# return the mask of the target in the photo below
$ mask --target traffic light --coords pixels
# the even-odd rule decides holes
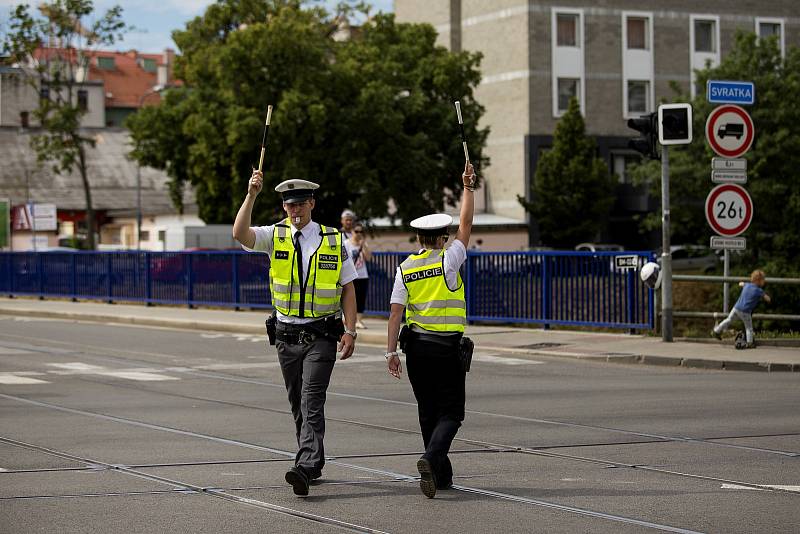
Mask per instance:
[[[661,159],[657,149],[658,131],[657,113],[654,112],[649,114],[640,116],[639,118],[633,118],[628,120],[628,127],[641,132],[642,136],[629,140],[628,146],[651,159]]]
[[[691,104],[683,103],[679,104],[667,104],[659,106],[658,110],[659,138],[660,145],[668,145],[689,144],[692,140],[692,109]]]

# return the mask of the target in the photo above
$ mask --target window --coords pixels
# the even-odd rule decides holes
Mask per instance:
[[[158,233],[158,241],[164,242],[166,238],[166,230],[159,230]]]
[[[557,46],[561,46],[578,47],[578,15],[574,14],[557,14]]]
[[[146,58],[143,60],[142,67],[143,69],[148,72],[156,72],[157,68],[157,64],[155,59]]]
[[[49,100],[50,96],[50,91],[49,87],[43,85],[40,89],[40,100],[45,101]]]
[[[28,128],[29,126],[29,112],[27,111],[21,111],[20,114],[20,124],[22,128]]]
[[[98,68],[105,70],[115,70],[115,57],[97,57],[97,64]]]
[[[649,81],[636,81],[630,80],[627,87],[628,97],[628,114],[641,113],[647,113],[649,110]]]
[[[635,17],[629,17],[627,20],[627,49],[636,49],[647,50],[649,41],[648,34],[648,19]]]
[[[80,88],[77,92],[77,97],[78,107],[80,111],[84,112],[88,111],[88,91]]]
[[[142,230],[140,233],[140,241],[149,241],[150,239],[150,234],[148,230]]]
[[[620,184],[632,184],[632,178],[630,174],[630,170],[633,165],[637,164],[641,161],[641,157],[637,155],[624,153],[616,153],[612,155],[613,173],[617,175]]]
[[[710,20],[694,20],[695,47],[694,52],[704,52],[713,53],[717,51],[716,38],[716,21]]]
[[[763,38],[773,36],[777,36],[779,41],[781,36],[781,26],[779,23],[765,22],[760,22],[758,27],[758,31],[759,37]]]
[[[755,17],[755,30],[760,38],[775,38],[781,53],[781,57],[785,57],[784,27],[785,19],[777,18],[769,18]]]
[[[558,108],[559,114],[568,110],[570,98],[579,98],[579,80],[570,78],[558,78]]]

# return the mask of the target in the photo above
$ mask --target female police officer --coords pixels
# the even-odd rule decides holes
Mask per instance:
[[[425,452],[417,463],[422,493],[432,499],[437,490],[452,487],[452,468],[448,456],[449,448],[464,417],[465,395],[465,370],[459,356],[459,349],[466,322],[466,308],[463,283],[458,272],[465,259],[473,222],[475,178],[472,165],[467,162],[462,178],[464,185],[461,206],[459,227],[453,245],[444,250],[448,228],[453,218],[445,214],[432,214],[413,220],[410,225],[416,229],[422,250],[408,257],[398,268],[392,294],[386,357],[389,373],[399,379],[402,371],[401,363],[396,349],[404,308],[407,314],[401,345],[406,357],[409,378],[418,404],[419,419]]]

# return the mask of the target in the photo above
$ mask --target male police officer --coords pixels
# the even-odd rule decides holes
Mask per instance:
[[[404,308],[407,324],[401,337],[401,347],[406,355],[409,379],[418,403],[418,413],[425,452],[417,462],[422,493],[429,498],[434,498],[437,489],[451,488],[453,473],[448,454],[453,439],[464,418],[465,400],[465,373],[469,366],[461,359],[462,338],[466,323],[466,307],[463,284],[458,271],[465,260],[471,232],[474,207],[474,171],[472,165],[467,162],[462,178],[464,183],[458,231],[453,245],[444,250],[448,228],[453,218],[445,214],[428,215],[411,221],[411,226],[417,230],[418,240],[423,249],[407,258],[398,268],[392,294],[386,357],[389,373],[399,379],[402,371],[400,359],[396,350]]]
[[[310,219],[315,203],[313,192],[319,185],[305,180],[286,180],[275,188],[282,196],[287,219],[273,225],[250,228],[251,214],[255,199],[263,186],[262,173],[256,170],[251,177],[247,195],[237,215],[232,234],[247,250],[270,254],[270,290],[277,317],[274,336],[279,359],[295,423],[299,450],[293,467],[284,475],[296,495],[307,496],[310,481],[320,477],[324,462],[324,408],[326,393],[338,349],[343,360],[352,354],[357,335],[355,329],[356,311],[355,292],[352,281],[358,275],[344,247],[341,236],[335,228],[322,226]],[[346,326],[342,326],[342,306]],[[272,323],[268,320],[268,334]]]

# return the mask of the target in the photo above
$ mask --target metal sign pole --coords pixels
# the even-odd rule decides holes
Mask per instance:
[[[724,282],[723,287],[723,313],[728,315],[729,311],[729,295],[730,285],[728,282]],[[730,276],[729,267],[729,251],[726,247],[724,250],[724,273],[723,273],[726,278]]]
[[[668,146],[662,146],[662,269],[662,341],[673,342],[673,335],[672,331],[673,321],[672,286],[670,231],[669,177],[669,169]]]

